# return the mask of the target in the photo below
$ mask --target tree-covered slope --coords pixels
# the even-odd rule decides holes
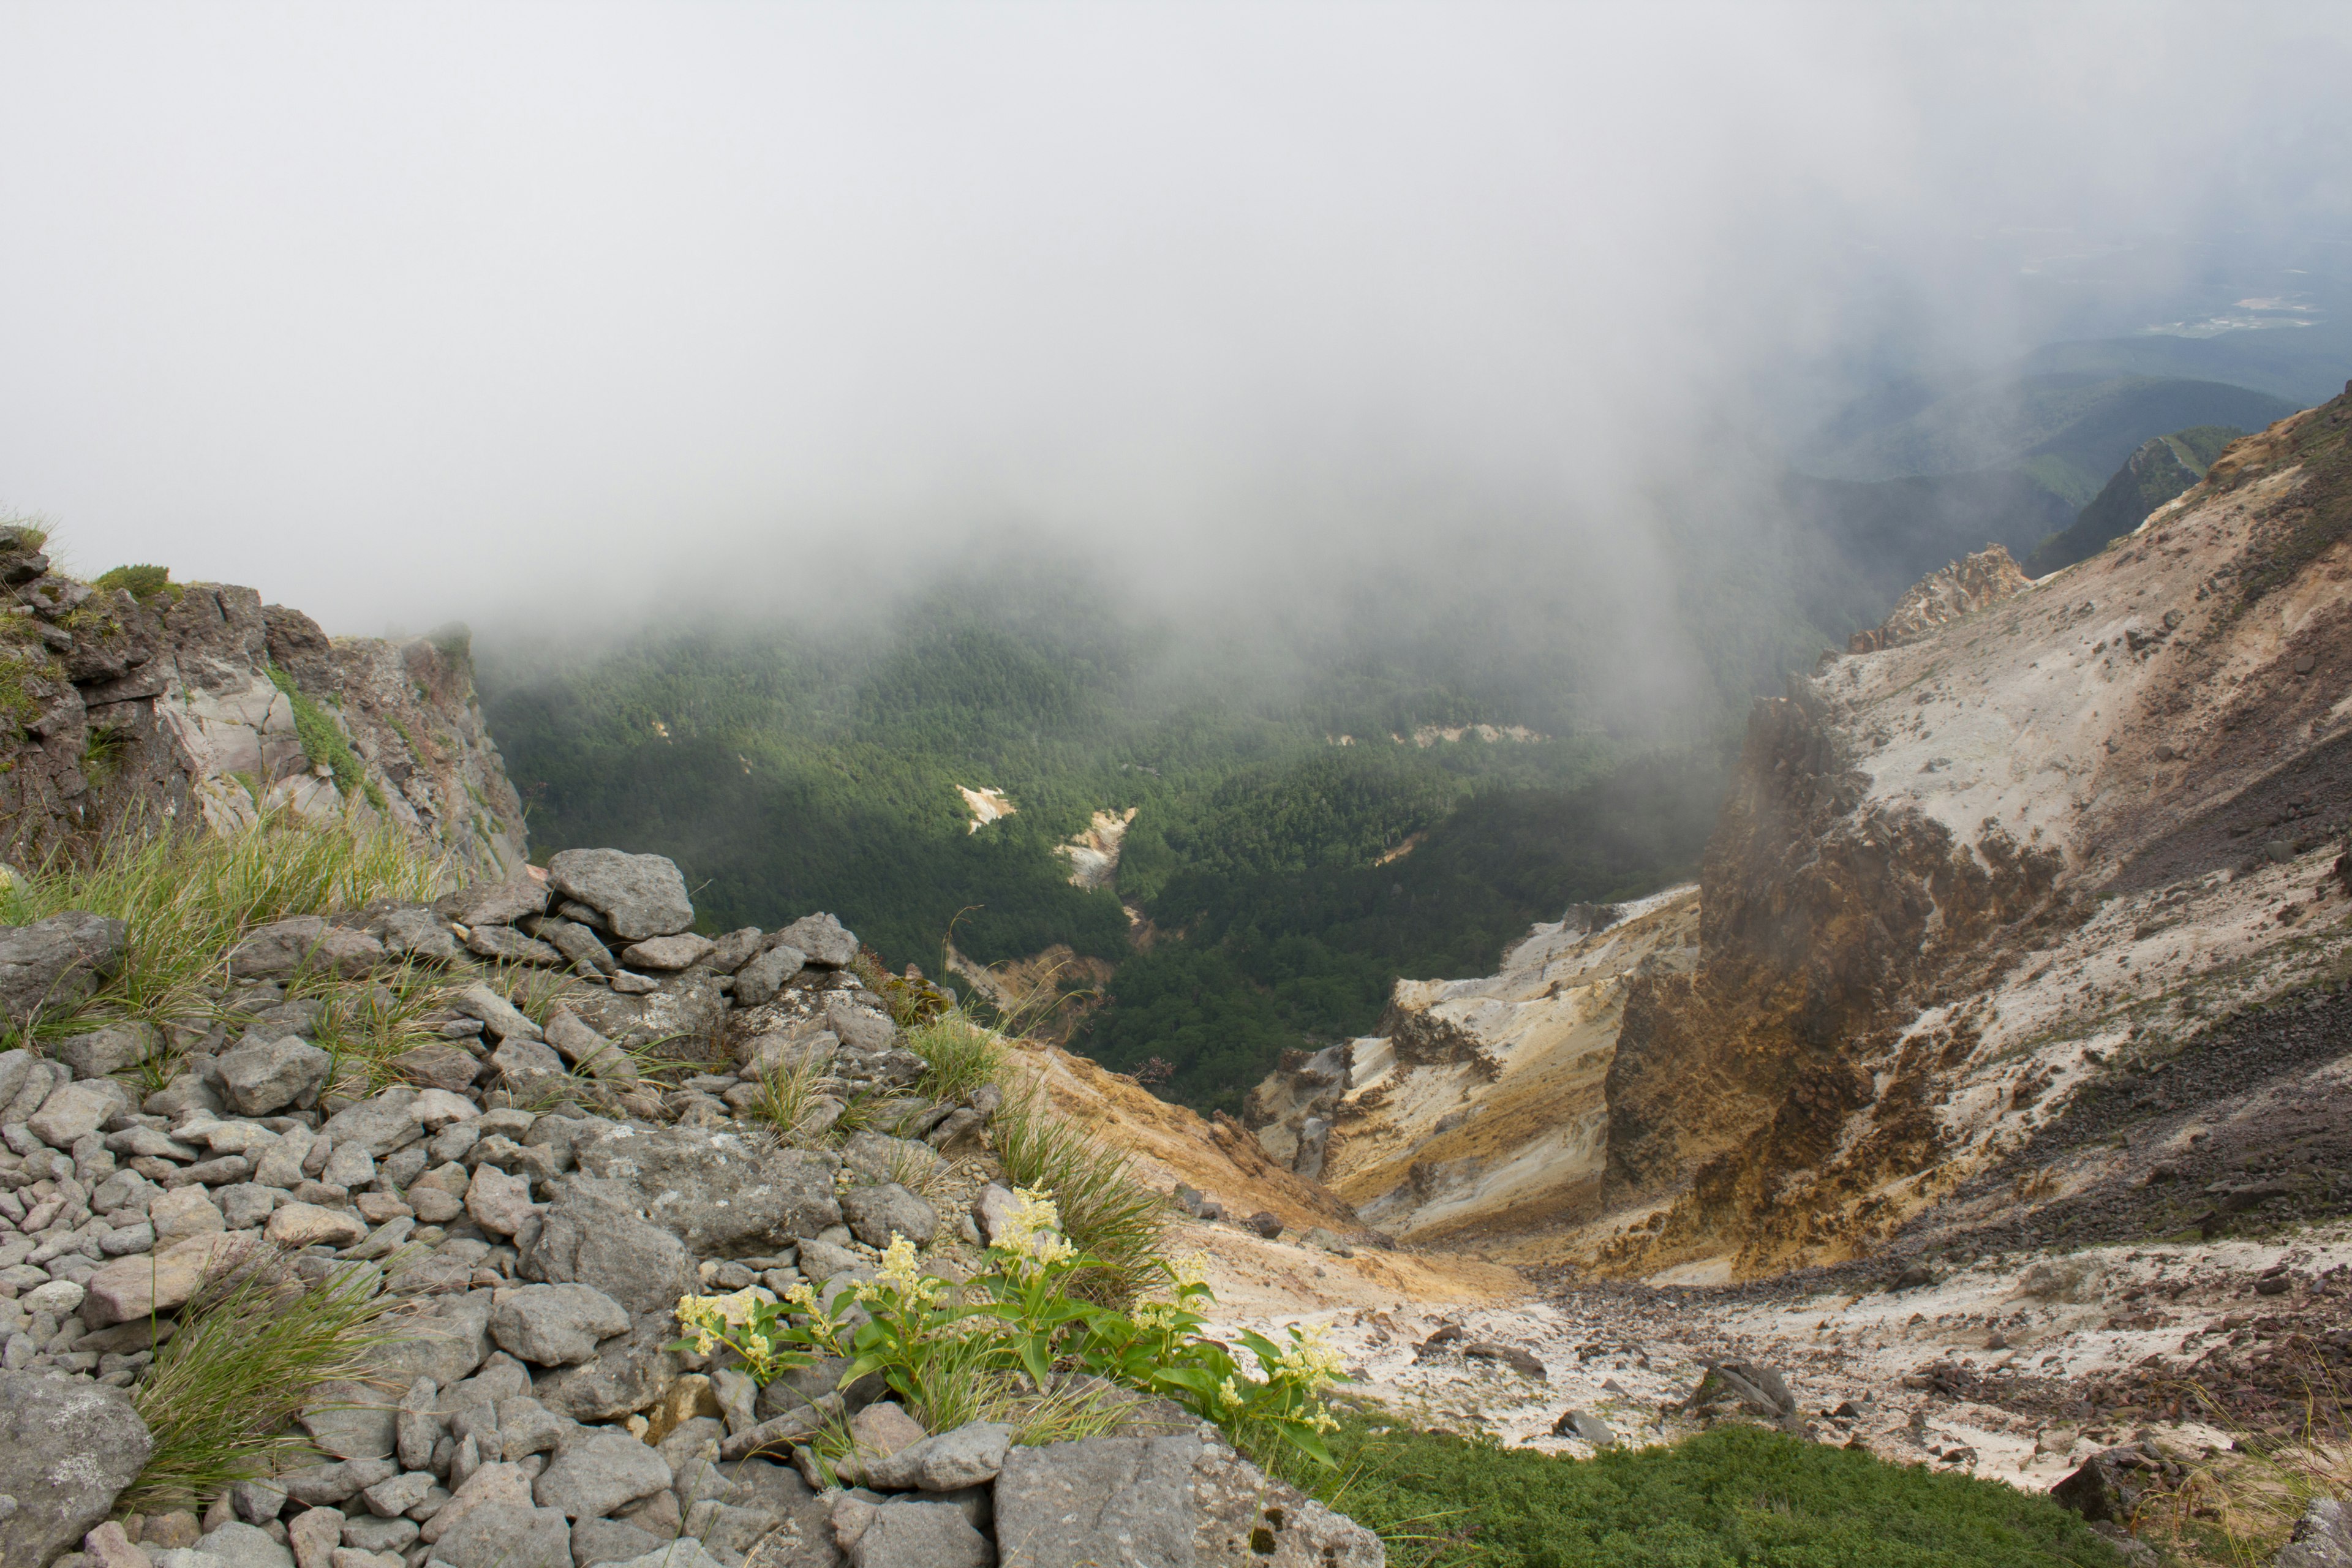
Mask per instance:
[[[2025,563],[2030,575],[2041,576],[2094,555],[2112,541],[2137,529],[2149,513],[2197,484],[2223,447],[2247,432],[2229,426],[2200,426],[2150,439],[2135,451],[2069,527],[2042,541]]]

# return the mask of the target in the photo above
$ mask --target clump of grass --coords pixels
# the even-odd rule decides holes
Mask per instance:
[[[315,994],[323,1005],[315,1033],[315,1043],[332,1057],[330,1079],[352,1092],[370,1092],[404,1080],[397,1060],[404,1053],[441,1038],[422,1021],[438,1007],[445,986],[437,977],[411,962],[365,985],[354,985],[322,975],[301,976],[289,989],[290,994]]]
[[[2113,1568],[2123,1561],[2114,1548],[2051,1498],[1992,1480],[1888,1463],[1860,1450],[1819,1444],[1755,1426],[1722,1426],[1669,1447],[1611,1448],[1586,1461],[1349,1418],[1328,1436],[1338,1468],[1297,1479],[1328,1504],[1383,1536],[1391,1568],[1725,1568],[1742,1563],[1797,1568],[2015,1568],[2021,1563]]]
[[[2202,1420],[2232,1434],[2231,1450],[2196,1463],[2184,1462],[2185,1473],[2168,1493],[2142,1500],[2134,1524],[2166,1533],[2171,1552],[2184,1563],[2244,1565],[2270,1563],[2313,1500],[2352,1493],[2352,1450],[2324,1435],[2320,1411],[2344,1409],[2322,1363],[2306,1345],[2291,1345],[2315,1373],[2322,1387],[2307,1393],[2303,1430],[2284,1435],[2258,1433],[2229,1415],[2205,1387],[2192,1381],[2179,1386],[2182,1400],[2199,1405]]]
[[[788,1062],[781,1062],[758,1075],[760,1096],[751,1108],[752,1117],[772,1128],[779,1138],[789,1142],[813,1125],[822,1094],[819,1086],[824,1076],[813,1058],[803,1057]]]
[[[960,1101],[988,1083],[1003,1084],[1009,1072],[1009,1059],[996,1035],[959,1013],[948,1013],[906,1032],[902,1044],[927,1063],[927,1069],[917,1086],[919,1093],[935,1100]]]
[[[292,706],[297,734],[308,761],[327,767],[340,793],[347,796],[373,782],[366,779],[364,767],[334,720],[315,701],[301,691],[291,676],[273,664],[268,667],[268,675]],[[379,788],[368,787],[368,799],[381,810],[386,804]]]
[[[92,586],[102,591],[124,590],[130,592],[135,601],[144,605],[161,596],[167,605],[177,601],[182,594],[181,586],[171,583],[168,567],[144,563],[119,566],[100,574],[92,583]]]
[[[996,1154],[1011,1185],[1051,1191],[1057,1204],[1065,1233],[1081,1253],[1099,1260],[1099,1266],[1073,1276],[1071,1293],[1107,1305],[1126,1306],[1160,1278],[1157,1268],[1171,1221],[1169,1201],[1137,1176],[1124,1157],[1093,1139],[1077,1124],[1051,1111],[1041,1089],[1007,1100],[992,1125]]]
[[[388,1315],[400,1298],[373,1291],[373,1270],[352,1267],[307,1285],[292,1275],[279,1254],[266,1252],[212,1278],[181,1311],[177,1334],[158,1348],[153,1363],[131,1397],[153,1438],[153,1452],[120,1506],[142,1512],[201,1505],[236,1481],[268,1475],[289,1463],[307,1461],[312,1451],[307,1439],[285,1430],[320,1383],[363,1376],[370,1349],[402,1337]]]
[[[388,826],[371,832],[298,826],[274,815],[234,834],[211,834],[190,826],[145,831],[137,824],[118,831],[84,858],[59,855],[0,890],[0,923],[22,924],[68,910],[122,919],[128,926],[128,948],[119,974],[91,1000],[45,1019],[40,1033],[67,1033],[79,1017],[131,1016],[159,1027],[210,1011],[212,984],[224,978],[223,954],[250,930],[288,917],[352,908],[376,897],[427,900],[441,889],[446,868]]]

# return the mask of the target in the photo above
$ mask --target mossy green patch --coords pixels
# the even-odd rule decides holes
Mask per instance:
[[[2024,1563],[2112,1566],[2121,1561],[2114,1549],[2050,1499],[1995,1481],[1887,1463],[1858,1450],[1820,1445],[1757,1427],[1722,1426],[1670,1447],[1608,1450],[1581,1461],[1351,1419],[1331,1436],[1339,1468],[1325,1479],[1301,1478],[1328,1502],[1384,1536],[1391,1568],[2012,1568]]]
[[[363,766],[331,715],[301,691],[289,674],[273,665],[268,668],[269,678],[288,698],[293,709],[297,732],[306,757],[315,765],[327,766],[338,788],[346,796],[367,783]],[[369,799],[382,806],[381,791],[371,791]]]
[[[160,598],[167,605],[177,601],[183,591],[180,585],[170,583],[168,567],[143,563],[113,567],[94,579],[92,586],[103,591],[123,590],[130,592],[136,602],[146,604]]]

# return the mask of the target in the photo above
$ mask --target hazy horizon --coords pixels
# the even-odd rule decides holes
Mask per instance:
[[[2212,19],[2187,7],[1682,7],[1637,15],[1506,8],[275,8],[1,10],[0,507],[47,519],[84,570],[139,560],[254,586],[343,634],[432,624],[616,626],[677,602],[755,613],[830,605],[999,535],[1076,542],[1150,587],[1209,594],[1311,576],[1318,560],[1574,564],[1594,612],[1639,617],[1656,605],[1666,523],[1723,507],[1722,481],[1769,468],[1855,393],[1906,376],[2000,363],[2044,342],[2225,330],[2243,297],[2323,317],[2352,279],[2352,184],[2342,161],[2352,12],[2277,5]]]

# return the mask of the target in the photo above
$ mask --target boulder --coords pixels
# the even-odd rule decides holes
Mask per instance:
[[[844,1220],[859,1241],[878,1247],[887,1247],[897,1234],[919,1246],[929,1244],[938,1233],[939,1216],[931,1205],[895,1182],[852,1189],[842,1194],[839,1203]]]
[[[86,1293],[79,1310],[85,1325],[95,1330],[176,1309],[189,1300],[215,1268],[225,1265],[251,1243],[247,1236],[223,1232],[194,1237],[147,1255],[129,1255],[100,1267],[84,1281]]]
[[[226,1228],[225,1216],[205,1188],[199,1186],[189,1186],[165,1192],[152,1201],[148,1215],[159,1247],[167,1247],[189,1237],[218,1232]]]
[[[674,1551],[662,1540],[628,1523],[613,1520],[581,1521],[573,1526],[572,1542],[574,1562],[582,1568],[610,1568],[645,1557],[660,1566],[673,1561],[684,1564],[688,1549],[699,1550],[692,1541],[676,1542]]]
[[[460,947],[445,922],[428,907],[404,904],[381,913],[368,928],[383,943],[389,954],[436,963],[453,963],[460,957]]]
[[[973,1422],[913,1443],[888,1455],[867,1459],[864,1466],[867,1485],[892,1490],[951,1491],[993,1480],[1002,1468],[1011,1443],[1012,1427],[1003,1423]]]
[[[64,1012],[86,998],[119,968],[126,946],[127,926],[120,920],[68,910],[20,927],[0,927],[0,1013],[20,1021],[37,1014]]]
[[[2276,1555],[2273,1568],[2352,1568],[2352,1516],[2338,1499],[2324,1497],[2314,1500],[2294,1525],[2290,1541]]]
[[[242,1116],[261,1117],[314,1100],[331,1068],[332,1059],[328,1053],[295,1037],[269,1039],[249,1033],[242,1043],[219,1058],[219,1085],[229,1107]]]
[[[510,926],[526,917],[543,913],[549,907],[548,885],[526,873],[506,880],[475,882],[445,901],[442,907],[449,916],[469,926],[482,924]]]
[[[732,994],[739,1005],[748,1007],[763,1005],[773,1000],[782,989],[801,973],[807,963],[806,954],[787,943],[767,948],[736,970]]]
[[[429,1043],[408,1049],[394,1059],[394,1068],[400,1077],[414,1085],[456,1092],[467,1089],[482,1070],[480,1062],[470,1054],[453,1046]]]
[[[648,1314],[638,1320],[630,1333],[601,1342],[595,1358],[574,1366],[543,1371],[533,1380],[531,1393],[547,1409],[583,1423],[612,1422],[654,1406],[670,1392],[683,1370],[679,1356],[667,1348],[679,1337],[677,1325],[666,1315]]]
[[[822,1157],[792,1149],[764,1150],[743,1133],[677,1127],[647,1131],[622,1125],[579,1147],[575,1155],[582,1171],[593,1178],[625,1184],[635,1191],[633,1202],[653,1223],[673,1233],[698,1258],[771,1254],[842,1221],[829,1165]]]
[[[1801,1432],[1803,1422],[1796,1399],[1776,1370],[1739,1360],[1710,1364],[1684,1406],[1703,1420],[1762,1419],[1791,1432]]]
[[[126,1021],[65,1040],[57,1054],[79,1079],[103,1078],[133,1069],[162,1050],[161,1037],[150,1026],[135,1021]]]
[[[101,1079],[64,1084],[47,1095],[38,1110],[28,1118],[26,1124],[34,1136],[53,1149],[68,1149],[79,1140],[97,1131],[102,1123],[127,1107],[130,1100],[125,1090],[112,1080]]]
[[[668,1314],[679,1298],[696,1290],[696,1274],[692,1258],[676,1237],[646,1222],[638,1212],[634,1188],[572,1175],[559,1185],[537,1240],[521,1263],[524,1276],[551,1283],[575,1282],[592,1288],[635,1314]]]
[[[476,1168],[465,1199],[467,1213],[485,1230],[505,1237],[513,1237],[527,1220],[541,1211],[530,1200],[529,1182],[485,1163]]]
[[[337,1112],[319,1129],[320,1135],[336,1144],[355,1143],[364,1148],[373,1159],[381,1160],[423,1137],[423,1128],[406,1113],[417,1092],[414,1088],[394,1087]]]
[[[291,1252],[321,1244],[340,1248],[355,1245],[367,1236],[366,1223],[351,1211],[291,1201],[275,1208],[264,1227],[265,1239]]]
[[[2078,1469],[2054,1485],[2050,1493],[2053,1500],[2092,1523],[2105,1521],[2126,1528],[2150,1480],[2138,1449],[2126,1446],[2102,1450],[2091,1456]]]
[[[470,1509],[433,1544],[430,1559],[453,1568],[573,1568],[570,1522],[562,1511],[514,1502],[495,1502]]]
[[[874,1009],[856,1003],[839,992],[825,998],[825,1023],[845,1047],[861,1053],[873,1054],[889,1050],[899,1035],[896,1025],[888,1016]]]
[[[357,978],[383,964],[390,956],[383,942],[364,931],[331,927],[320,916],[298,916],[258,928],[230,951],[229,970],[234,979],[280,979],[308,972],[328,973],[342,978]]]
[[[1243,1568],[1381,1568],[1386,1555],[1378,1536],[1284,1484],[1271,1479],[1229,1448],[1189,1435],[1101,1437],[1009,1450],[993,1489],[999,1560],[1004,1568],[1051,1568],[1093,1561],[1147,1568],[1184,1564]]]
[[[555,854],[548,865],[548,886],[603,914],[604,927],[617,936],[632,942],[685,931],[693,924],[694,913],[683,878],[674,862],[661,856],[629,854],[614,849],[576,849]]]
[[[13,1500],[13,1509],[0,1513],[0,1563],[44,1564],[75,1547],[112,1511],[118,1494],[134,1479],[152,1450],[151,1435],[123,1391],[79,1380],[28,1372],[0,1373],[0,1493]]]
[[[642,972],[673,972],[685,969],[709,956],[715,951],[716,944],[709,939],[690,932],[648,939],[627,947],[619,955],[620,961],[631,968]]]
[[[490,1333],[499,1346],[520,1360],[544,1366],[571,1366],[595,1357],[598,1342],[629,1331],[631,1314],[611,1297],[592,1287],[577,1283],[526,1285],[502,1293],[490,1316]]]
[[[732,974],[761,951],[762,931],[758,927],[744,927],[727,933],[715,941],[709,959],[712,967],[721,973]]]
[[[430,1379],[437,1388],[446,1388],[471,1375],[490,1353],[488,1326],[492,1304],[487,1293],[442,1295],[416,1310],[404,1310],[392,1323],[401,1337],[371,1349],[367,1356],[370,1375],[393,1385],[412,1384],[416,1378]]]
[[[509,927],[492,925],[468,927],[463,943],[468,951],[495,962],[560,968],[566,961],[563,954],[551,944],[537,940]]]
[[[545,1039],[563,1061],[599,1079],[635,1079],[637,1076],[635,1062],[568,1008],[559,1005],[551,1012],[545,1032]]]
[[[690,1539],[681,1539],[672,1542],[664,1542],[654,1551],[642,1555],[610,1564],[610,1568],[722,1568],[722,1564],[708,1553],[698,1542]],[[782,1560],[788,1568],[798,1568],[804,1563],[814,1568],[824,1560],[794,1556]],[[907,1561],[906,1568],[915,1568],[916,1559]]]
[[[849,966],[857,952],[857,941],[830,912],[807,915],[766,939],[769,946],[791,946],[804,954],[808,964],[837,970]]]
[[[485,984],[477,983],[465,987],[450,999],[449,1005],[456,1011],[479,1020],[493,1037],[502,1040],[514,1037],[536,1040],[542,1037],[539,1026]]]
[[[193,1551],[222,1563],[224,1568],[297,1568],[293,1552],[259,1527],[231,1520],[203,1534]]]
[[[832,1522],[835,1541],[853,1568],[987,1568],[1001,1561],[996,1551],[959,1508],[950,1503],[899,1500],[877,1504],[845,1492],[833,1503]],[[1097,1561],[1123,1567],[1137,1559],[1105,1556]],[[1078,1563],[1086,1559],[1055,1559],[1058,1563]]]
[[[320,1451],[345,1460],[386,1459],[395,1451],[398,1407],[393,1396],[358,1381],[339,1380],[320,1384],[311,1390],[299,1422]]]
[[[670,1488],[672,1478],[669,1467],[655,1450],[626,1432],[596,1432],[574,1442],[539,1475],[532,1495],[541,1508],[560,1510],[567,1518],[577,1520],[607,1517],[638,1500]]]

